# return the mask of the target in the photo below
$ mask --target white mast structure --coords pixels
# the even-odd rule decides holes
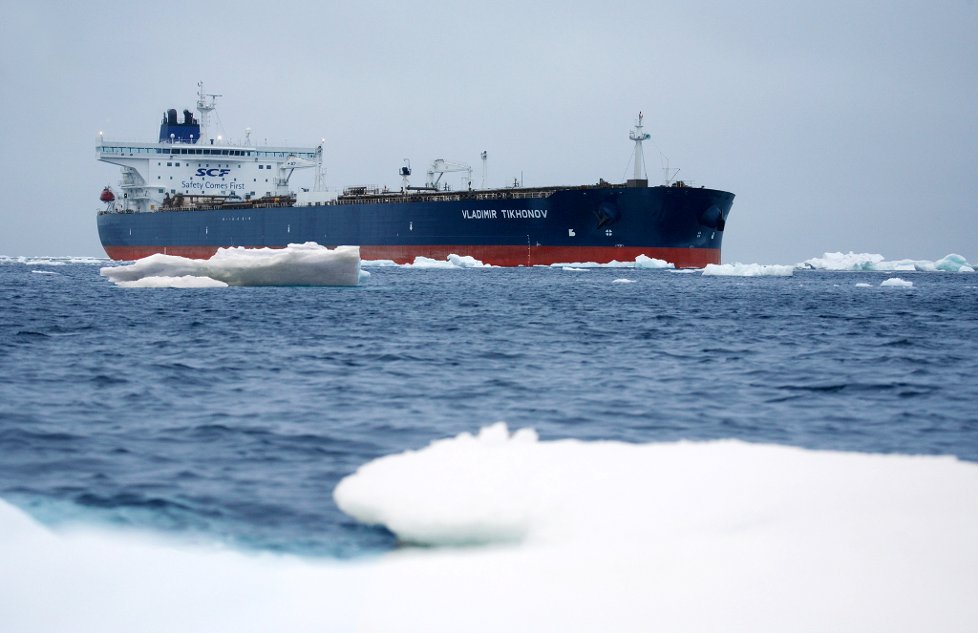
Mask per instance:
[[[199,123],[200,127],[200,136],[202,140],[208,138],[209,126],[209,118],[210,112],[216,109],[216,98],[224,95],[217,94],[205,94],[202,80],[198,84],[198,94],[197,109],[200,115]]]
[[[647,186],[647,178],[644,167],[644,154],[642,146],[642,141],[650,139],[650,134],[644,132],[642,123],[643,119],[643,114],[640,110],[637,122],[633,130],[629,134],[629,138],[635,142],[633,179],[626,183],[632,186]]]
[[[320,193],[326,191],[325,174],[323,163],[323,147],[325,143],[325,138],[323,138],[316,149],[316,171],[313,189],[314,192]]]

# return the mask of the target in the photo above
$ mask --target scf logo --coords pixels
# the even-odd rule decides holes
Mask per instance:
[[[213,168],[209,169],[203,168],[199,168],[196,173],[197,176],[202,177],[206,176],[215,177],[224,177],[232,170],[228,169],[221,169]]]

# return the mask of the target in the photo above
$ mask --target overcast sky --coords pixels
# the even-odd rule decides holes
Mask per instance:
[[[1,255],[102,255],[94,219],[102,186],[119,181],[118,168],[94,160],[98,131],[109,139],[155,141],[163,109],[193,107],[197,81],[223,96],[217,104],[226,136],[239,139],[250,126],[253,140],[312,146],[325,137],[329,185],[399,184],[396,170],[407,157],[420,175],[434,157],[471,163],[480,181],[479,152],[489,152],[489,185],[504,185],[522,173],[527,186],[624,180],[632,146],[626,135],[641,108],[654,144],[645,148],[650,179],[661,179],[661,153],[686,181],[737,194],[723,243],[725,262],[793,263],[835,250],[880,253],[889,258],[937,259],[953,251],[978,262],[978,4],[973,0],[922,1],[724,2],[508,2],[276,2],[0,2],[0,74],[5,185],[0,243]]]

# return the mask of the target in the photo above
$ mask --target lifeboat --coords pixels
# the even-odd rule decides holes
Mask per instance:
[[[115,201],[115,196],[110,187],[106,186],[102,191],[100,197],[100,201],[107,203]]]

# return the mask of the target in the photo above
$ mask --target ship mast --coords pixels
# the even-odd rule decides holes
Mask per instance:
[[[210,112],[216,109],[216,98],[224,95],[217,94],[210,94],[204,93],[203,82],[198,82],[198,94],[197,109],[200,115],[200,138],[204,139],[208,138],[209,128],[209,116]]]
[[[642,123],[643,119],[643,113],[639,112],[637,123],[633,129],[629,134],[629,138],[635,142],[634,159],[634,171],[633,178],[627,182],[628,186],[639,187],[643,187],[648,185],[647,176],[645,175],[644,162],[644,154],[642,146],[642,141],[650,139],[650,134],[644,132]]]

